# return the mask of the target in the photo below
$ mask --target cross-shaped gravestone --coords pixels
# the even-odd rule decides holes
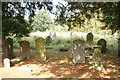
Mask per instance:
[[[93,37],[94,37],[92,33],[90,33],[92,32],[88,33],[86,39],[86,41],[90,46],[93,42]]]
[[[44,38],[40,37],[36,39],[35,43],[36,49],[35,47],[36,55],[36,59],[39,60],[44,60],[45,62],[46,58],[46,42]]]
[[[74,40],[73,43],[73,62],[77,63],[81,63],[85,62],[85,55],[86,57],[85,50],[85,42],[82,40],[77,39],[79,40]]]

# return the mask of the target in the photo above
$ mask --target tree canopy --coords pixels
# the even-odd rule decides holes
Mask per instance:
[[[85,22],[89,22],[87,23],[86,24],[90,23],[92,18],[96,19],[92,21],[94,21],[96,20],[102,22],[103,22],[106,24],[102,27],[100,27],[104,29],[108,28],[112,30],[113,32],[120,29],[120,23],[119,18],[120,12],[119,8],[120,10],[120,2],[88,2],[84,3],[80,2],[68,2],[68,5],[66,6],[62,5],[62,7],[59,7],[61,10],[60,14],[57,19],[58,22],[62,24],[67,24],[69,26],[69,30],[74,28],[75,27],[82,28],[86,26],[84,26]],[[89,28],[91,28],[90,25]],[[95,27],[97,27],[96,25]]]
[[[31,29],[30,23],[27,22],[24,18],[26,14],[27,10],[29,14],[29,16],[34,16],[35,14],[36,9],[40,9],[39,10],[43,7],[48,10],[51,10],[52,9],[51,5],[47,5],[52,3],[50,2],[23,2],[25,3],[19,2],[2,2],[2,23],[3,25],[2,34],[4,37],[12,35],[16,35],[16,37],[20,37],[24,36],[28,34],[32,28]]]
[[[34,31],[47,31],[45,30],[50,29],[50,27],[54,26],[51,18],[49,14],[45,11],[39,11],[39,13],[34,16],[33,21],[31,25]]]

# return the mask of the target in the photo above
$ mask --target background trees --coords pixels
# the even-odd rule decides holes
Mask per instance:
[[[33,29],[33,31],[38,31],[36,30],[43,31],[47,31],[45,30],[50,29],[50,27],[54,26],[51,18],[49,14],[45,11],[39,11],[39,13],[34,16],[32,20],[33,20],[32,24],[31,25]]]

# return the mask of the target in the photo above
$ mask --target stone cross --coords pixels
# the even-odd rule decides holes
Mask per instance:
[[[44,60],[45,62],[46,58],[46,40],[44,38],[40,37],[36,39],[35,43],[36,49],[35,47],[36,55],[36,59],[39,60]]]
[[[74,40],[73,43],[73,62],[77,63],[81,63],[85,62],[85,55],[86,57],[85,50],[85,42],[82,40],[77,39],[79,40]]]

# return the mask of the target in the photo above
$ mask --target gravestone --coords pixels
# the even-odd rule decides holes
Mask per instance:
[[[93,42],[93,37],[94,37],[92,33],[90,33],[92,32],[88,33],[86,39],[86,41],[90,46]]]
[[[6,68],[10,68],[10,60],[7,58],[5,58],[4,61],[4,67]]]
[[[14,57],[13,52],[13,39],[9,38],[7,39],[8,51],[9,51],[8,55],[10,58]]]
[[[92,48],[94,49],[93,57],[93,68],[97,70],[102,70],[103,69],[102,56],[101,51],[101,47],[100,46],[96,46]]]
[[[44,38],[40,37],[41,38],[37,38],[35,42],[36,49],[35,47],[36,53],[36,59],[39,60],[44,60],[45,62],[46,58],[46,42]]]
[[[98,45],[101,45],[101,51],[102,53],[106,53],[107,50],[106,45],[107,47],[107,43],[105,39],[101,39],[98,41]]]
[[[24,55],[26,55],[27,59],[30,59],[30,43],[27,41],[21,41],[20,43],[21,53]]]
[[[85,62],[85,55],[86,57],[85,50],[85,41],[81,40],[77,39],[79,40],[74,40],[73,43],[73,62],[77,63],[81,63]]]
[[[52,39],[50,36],[47,36],[46,41],[46,45],[49,45],[51,43]]]

